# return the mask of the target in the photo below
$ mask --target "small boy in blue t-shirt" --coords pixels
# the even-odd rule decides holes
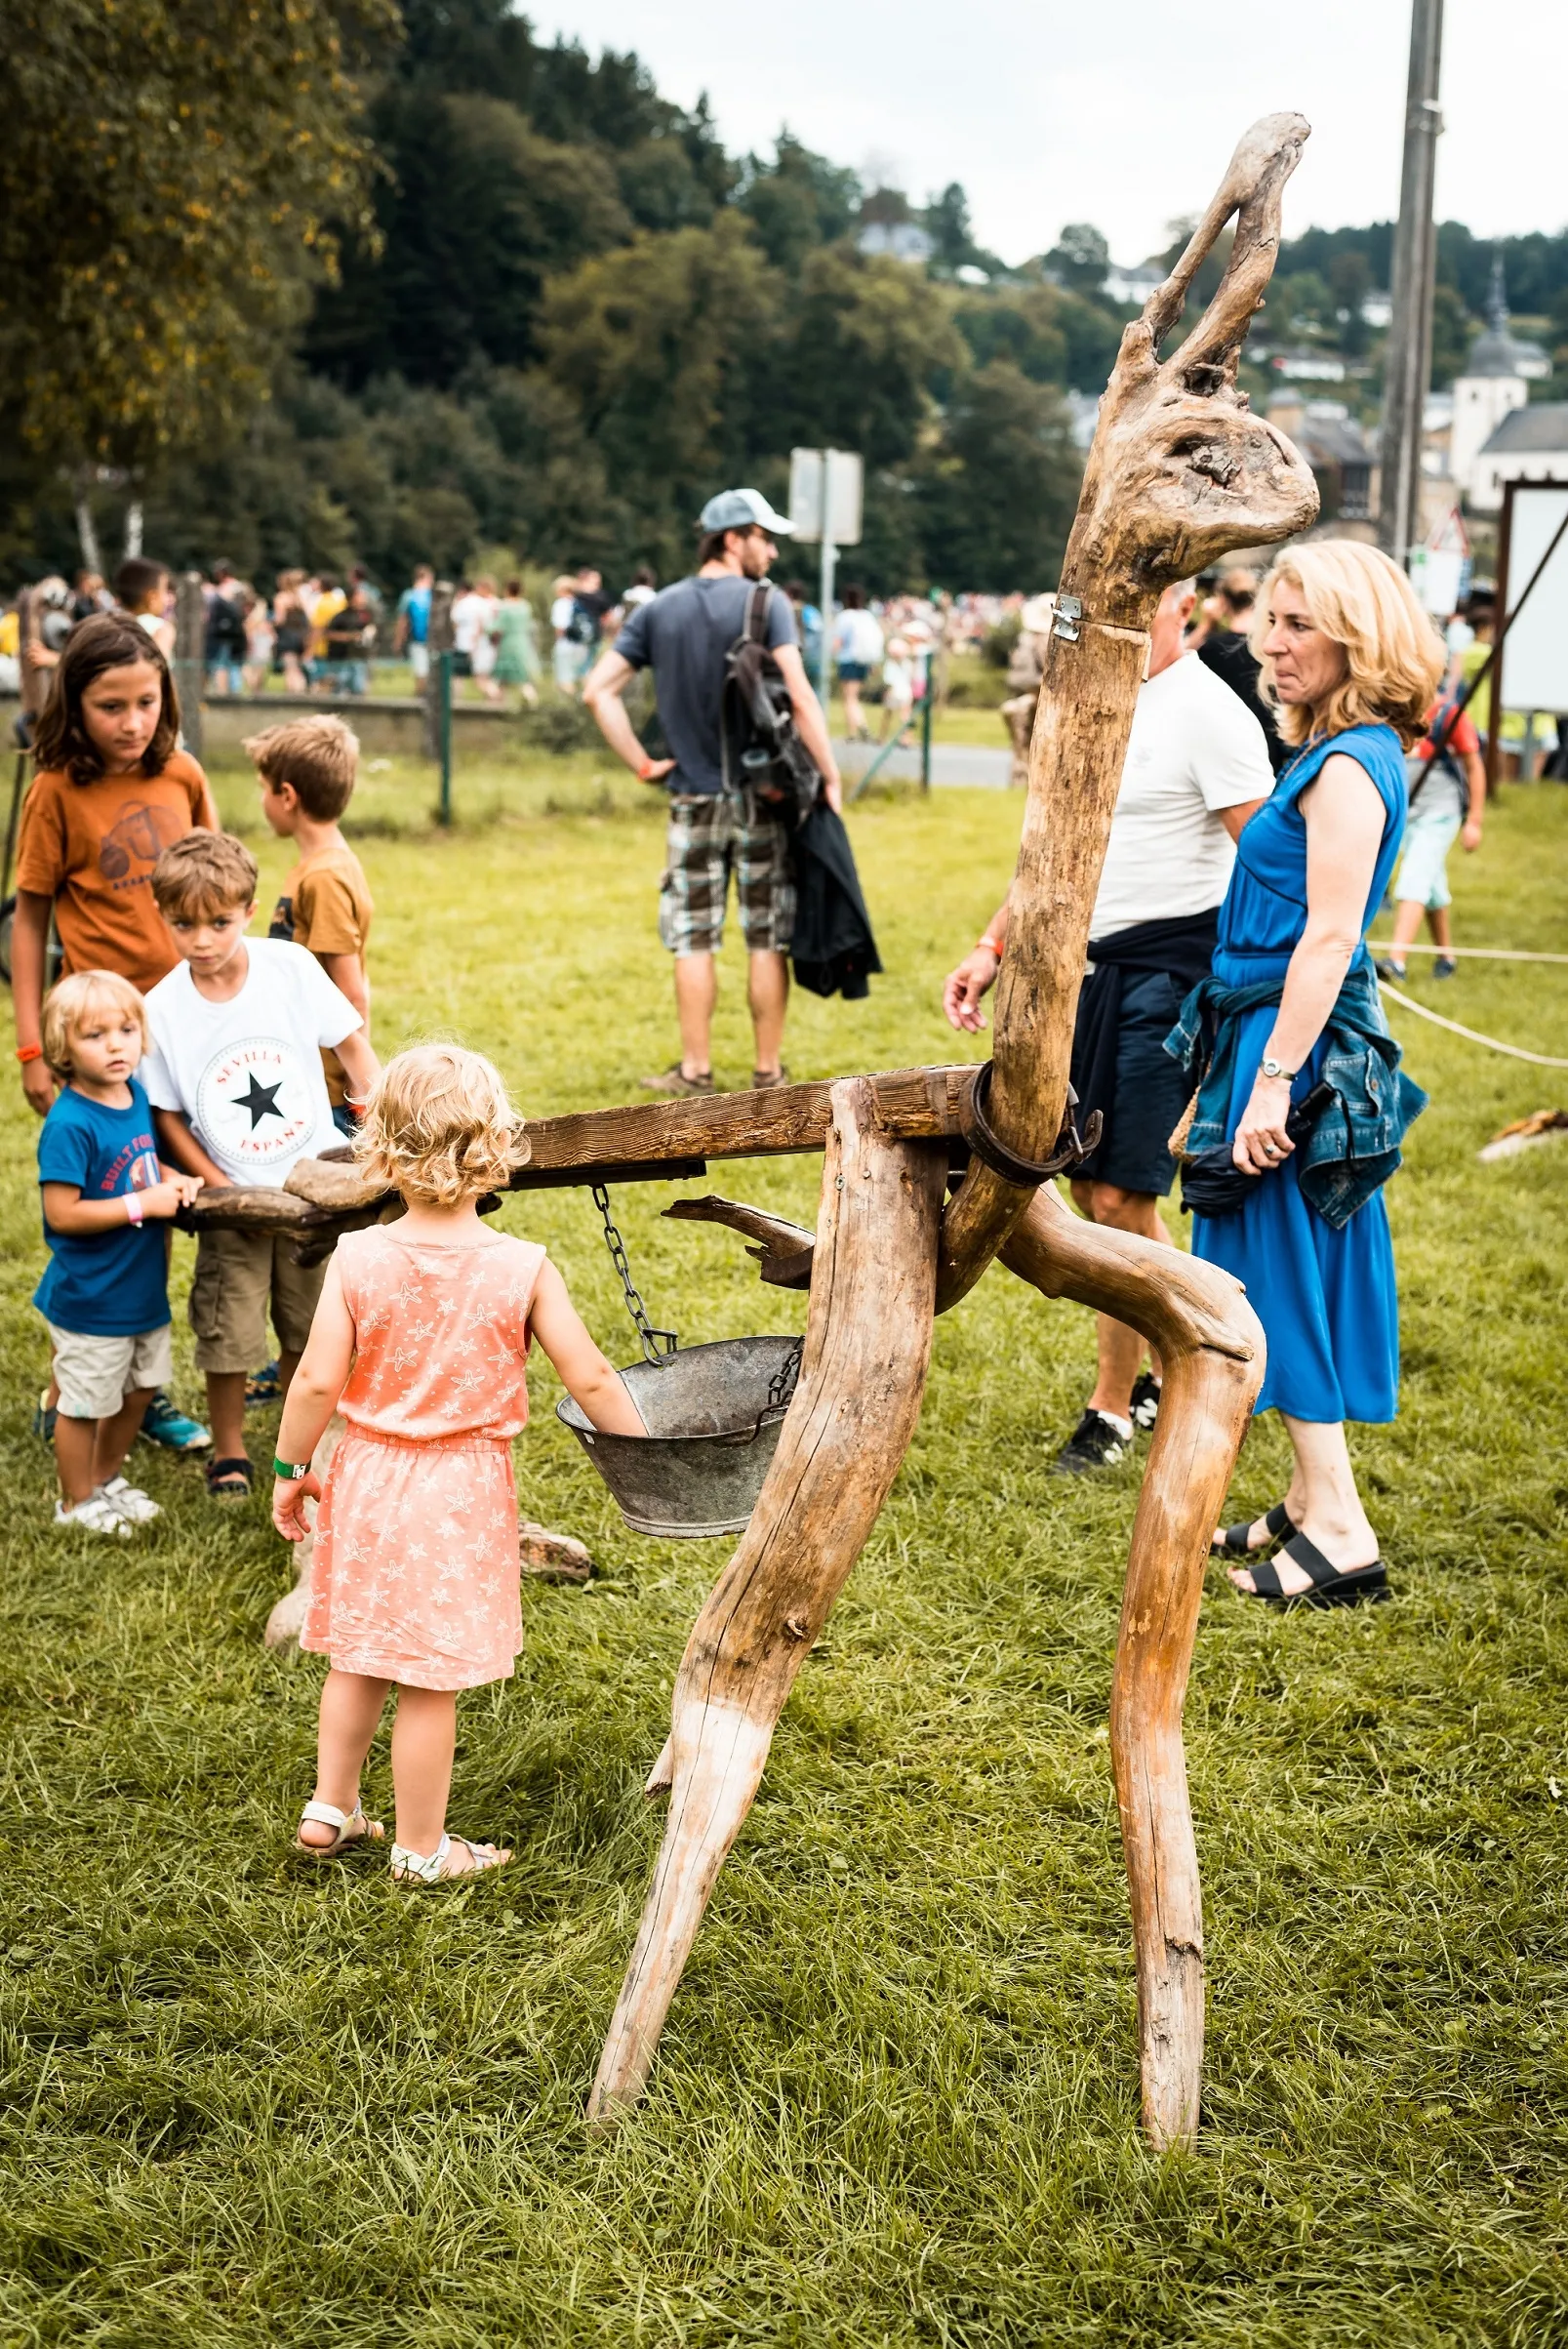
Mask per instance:
[[[44,1004],[41,1033],[44,1059],[63,1085],[44,1122],[38,1152],[45,1235],[52,1257],[33,1298],[51,1332],[60,1396],[55,1439],[60,1493],[54,1523],[122,1540],[160,1514],[157,1504],[124,1478],[122,1467],[151,1395],[170,1379],[172,1367],[164,1223],[200,1191],[200,1179],[160,1166],[147,1096],[135,1074],[148,1042],[143,999],[128,981],[101,970],[63,979]]]

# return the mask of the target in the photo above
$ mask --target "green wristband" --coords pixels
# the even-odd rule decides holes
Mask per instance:
[[[310,1473],[310,1463],[299,1464],[289,1463],[274,1455],[273,1470],[276,1478],[288,1480],[301,1480]]]

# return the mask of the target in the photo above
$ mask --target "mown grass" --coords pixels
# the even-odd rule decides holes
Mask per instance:
[[[673,2009],[647,2103],[611,2144],[588,2142],[581,2114],[662,1825],[640,1793],[686,1632],[725,1550],[631,1537],[562,1429],[543,1366],[518,1472],[528,1509],[591,1540],[601,1575],[585,1593],[528,1586],[518,1679],[464,1704],[454,1819],[518,1845],[508,1873],[458,1893],[409,1899],[375,1862],[304,1874],[286,1848],[310,1771],[318,1666],[267,1656],[259,1632],[287,1572],[261,1505],[220,1514],[188,1466],[138,1455],[167,1517],[124,1556],[77,1548],[48,1530],[49,1466],[27,1424],[46,1355],[27,1302],[39,1256],[26,1113],[6,1108],[0,1317],[6,1807],[0,1825],[0,2342],[110,2349],[393,2345],[883,2345],[1541,2343],[1566,2337],[1564,2130],[1564,1249],[1568,1147],[1480,1168],[1475,1146],[1562,1083],[1403,1020],[1413,1070],[1434,1094],[1392,1199],[1408,1342],[1404,1415],[1355,1441],[1399,1595],[1378,1611],[1277,1619],[1210,1585],[1189,1701],[1189,1758],[1207,1903],[1211,2002],[1204,2129],[1196,2158],[1156,2160],[1138,2136],[1133,1966],[1104,1722],[1137,1463],[1086,1486],[1047,1473],[1090,1375],[1091,1324],[996,1273],[939,1328],[925,1418],[891,1503],[795,1695]],[[653,936],[657,814],[631,808],[456,831],[368,838],[380,1043],[449,1030],[495,1053],[534,1111],[620,1100],[670,1052],[667,968]],[[889,970],[866,1006],[800,1004],[788,1055],[802,1076],[952,1056],[936,984],[992,909],[1012,856],[1017,800],[956,792],[864,805],[851,819]],[[622,1193],[616,1204],[648,1301],[690,1338],[800,1325],[802,1301],[758,1288],[732,1235],[660,1222],[663,1189]],[[1568,793],[1513,791],[1458,881],[1464,940],[1560,948]],[[1568,970],[1492,964],[1423,992],[1476,1028],[1561,1051]],[[585,1196],[558,1192],[503,1210],[549,1243],[597,1331],[626,1359],[616,1291]],[[716,1170],[716,1188],[810,1216],[814,1160]],[[1282,1441],[1266,1421],[1244,1452],[1236,1501],[1251,1511],[1281,1490]],[[715,1058],[732,1082],[750,1065],[733,939]]]

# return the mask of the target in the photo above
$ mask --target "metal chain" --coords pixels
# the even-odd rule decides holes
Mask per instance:
[[[771,1382],[768,1391],[768,1407],[773,1408],[783,1406],[791,1399],[797,1383],[802,1360],[804,1340],[797,1338]]]
[[[652,1326],[642,1299],[633,1281],[623,1237],[611,1217],[609,1195],[604,1185],[594,1185],[591,1190],[592,1199],[602,1218],[605,1241],[613,1263],[622,1282],[627,1312],[638,1334],[644,1360],[652,1366],[663,1366],[677,1351],[678,1341],[675,1331]]]

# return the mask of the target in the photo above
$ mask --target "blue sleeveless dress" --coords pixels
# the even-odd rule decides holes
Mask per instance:
[[[1391,1237],[1381,1191],[1336,1232],[1308,1206],[1299,1191],[1295,1158],[1258,1180],[1240,1214],[1215,1219],[1194,1216],[1192,1252],[1240,1277],[1267,1337],[1267,1368],[1256,1410],[1279,1409],[1306,1422],[1387,1422],[1397,1414],[1398,1317]],[[1307,830],[1298,800],[1331,754],[1347,753],[1367,772],[1385,804],[1384,830],[1352,967],[1370,960],[1364,935],[1381,904],[1400,849],[1407,808],[1403,752],[1391,726],[1358,725],[1306,747],[1282,772],[1272,794],[1242,831],[1230,885],[1221,910],[1214,971],[1229,985],[1283,977],[1307,920]],[[1278,1010],[1264,1004],[1242,1020],[1226,1132],[1232,1137],[1243,1114]],[[1304,1098],[1317,1080],[1326,1047],[1319,1039],[1292,1088],[1294,1100]]]

